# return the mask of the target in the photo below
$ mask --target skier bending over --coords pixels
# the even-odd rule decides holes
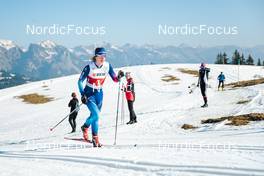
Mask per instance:
[[[208,101],[207,99],[206,90],[208,83],[208,75],[210,71],[210,70],[208,67],[207,69],[204,63],[201,63],[199,73],[199,75],[197,87],[199,87],[200,86],[202,97],[203,95],[204,105],[200,106],[203,107],[201,108],[208,107],[207,101]]]
[[[91,125],[92,133],[92,141],[94,147],[101,147],[98,137],[98,121],[100,116],[100,112],[102,107],[103,97],[103,92],[102,87],[107,75],[109,74],[114,82],[118,82],[120,79],[123,72],[119,71],[117,77],[112,67],[109,63],[105,61],[106,57],[106,52],[105,48],[95,48],[95,55],[89,63],[84,68],[80,76],[78,83],[79,90],[81,94],[82,98],[81,99],[84,104],[86,104],[90,112],[90,116],[86,120],[82,127],[81,127],[83,134],[84,139],[88,141],[89,140],[88,135],[88,130]],[[83,83],[86,79],[86,85],[83,89]]]
[[[223,72],[221,72],[218,77],[219,84],[218,85],[218,92],[221,85],[222,85],[222,92],[224,88],[225,74],[224,76]]]

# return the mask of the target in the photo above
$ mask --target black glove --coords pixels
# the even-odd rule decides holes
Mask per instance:
[[[121,70],[118,71],[118,76],[117,77],[119,81],[124,75],[124,72]]]
[[[86,95],[82,95],[81,100],[83,104],[86,104],[87,103],[87,99]]]

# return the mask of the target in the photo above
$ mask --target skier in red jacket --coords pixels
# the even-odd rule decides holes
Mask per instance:
[[[137,118],[135,113],[134,110],[133,106],[135,99],[134,83],[132,78],[130,74],[130,72],[126,72],[125,76],[126,76],[127,83],[124,89],[125,92],[128,105],[128,107],[130,114],[130,121],[126,123],[128,124],[132,124],[137,123]]]

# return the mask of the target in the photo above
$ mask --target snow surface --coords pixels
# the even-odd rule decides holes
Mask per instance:
[[[208,88],[209,107],[205,109],[199,108],[203,104],[199,89],[195,89],[193,94],[188,94],[188,86],[197,82],[197,78],[180,72],[176,69],[181,68],[198,69],[198,64],[172,64],[170,65],[156,65],[121,68],[126,71],[130,71],[135,81],[136,95],[135,110],[138,117],[138,123],[133,125],[123,125],[119,120],[117,140],[117,145],[113,147],[114,138],[117,96],[118,84],[114,83],[108,77],[104,86],[104,101],[100,121],[100,140],[104,144],[104,148],[94,148],[89,144],[77,141],[65,140],[64,137],[82,138],[80,127],[89,113],[86,107],[82,106],[77,119],[78,131],[74,134],[69,134],[70,128],[67,120],[50,133],[49,128],[62,119],[70,110],[67,106],[72,91],[78,92],[77,83],[79,75],[70,76],[26,84],[6,89],[0,90],[1,123],[0,134],[0,173],[5,176],[14,175],[30,176],[63,175],[79,176],[100,175],[224,175],[264,175],[264,122],[252,122],[248,125],[239,127],[228,126],[223,122],[212,125],[199,123],[203,119],[254,112],[264,112],[263,84],[254,86],[218,92],[216,77],[223,70],[229,83],[238,80],[238,66],[208,65],[211,69],[209,83],[212,88]],[[38,93],[53,97],[56,99],[46,104],[38,105],[27,104],[14,97],[29,93]],[[264,67],[250,66],[240,66],[239,80],[253,79],[256,75],[264,76]],[[167,74],[174,75],[180,78],[179,84],[168,83],[161,81],[161,77]],[[186,131],[180,128],[185,123],[191,124],[200,127],[194,130]],[[236,104],[241,100],[250,100],[249,104]],[[125,123],[129,119],[127,109],[125,105]]]

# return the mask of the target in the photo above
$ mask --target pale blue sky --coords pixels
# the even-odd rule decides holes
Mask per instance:
[[[96,43],[108,42],[119,45],[130,43],[140,45],[144,44],[167,45],[177,45],[184,43],[194,46],[199,45],[207,46],[224,45],[228,45],[251,46],[264,44],[264,1],[260,0],[144,0],[92,0],[42,0],[0,0],[0,21],[1,25],[0,32],[0,39],[8,39],[13,40],[20,45],[27,47],[28,43],[49,39],[69,47],[75,46],[80,44],[85,45]],[[195,25],[206,24],[204,25],[237,26],[239,34],[232,36],[201,35],[197,36],[186,36],[176,35],[170,36],[158,35],[158,24],[165,24],[173,26],[178,26],[188,24]],[[33,25],[50,25],[55,24],[64,25],[71,24],[83,26],[106,26],[106,34],[102,36],[69,35],[61,36],[42,35],[40,36],[26,34],[26,24]]]

